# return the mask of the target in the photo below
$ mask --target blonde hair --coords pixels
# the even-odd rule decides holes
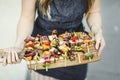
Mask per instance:
[[[51,19],[50,10],[50,3],[53,1],[51,0],[40,0],[40,8],[44,17],[44,15],[48,16],[49,19]],[[95,1],[96,0],[88,0],[88,9],[85,15],[86,15],[86,18],[88,16],[90,9],[93,5]]]
[[[40,0],[40,8],[44,17],[44,15],[48,16],[49,19],[51,19],[50,10],[50,4],[52,0]]]
[[[95,0],[88,0],[88,8],[86,13],[85,16],[87,18],[90,12],[90,10],[94,4]]]

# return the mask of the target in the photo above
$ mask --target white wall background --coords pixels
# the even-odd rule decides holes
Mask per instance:
[[[16,38],[16,33],[17,23],[19,19],[21,8],[21,0],[0,0],[0,49],[9,47],[13,46],[14,43]],[[27,70],[26,66],[25,61],[23,61],[19,64],[13,65],[9,65],[5,67],[3,67],[0,63],[0,80],[26,80],[28,73],[27,75]],[[30,80],[29,77],[28,80]]]
[[[21,0],[11,0],[13,1],[5,0],[0,0],[0,48],[4,48],[12,46],[15,40],[16,27],[20,14],[20,8]]]

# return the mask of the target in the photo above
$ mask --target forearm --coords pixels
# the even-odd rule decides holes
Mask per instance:
[[[86,17],[88,25],[93,33],[95,34],[100,33],[102,33],[102,21],[100,11],[100,0],[92,0],[90,1],[89,2],[89,7],[90,5],[88,12],[86,13]]]
[[[101,17],[100,12],[95,12],[90,14],[89,14],[87,18],[87,22],[89,27],[90,27],[90,29],[94,34],[101,33],[102,33],[102,21]]]
[[[16,47],[23,48],[24,44],[24,39],[28,36],[30,36],[33,30],[35,17],[36,13],[36,1],[38,0],[22,0],[22,9],[21,7],[22,11],[21,9],[21,14],[17,27],[17,36],[16,34],[17,38],[16,36],[16,41],[14,46]]]
[[[30,19],[32,20],[28,19],[22,17],[19,21],[18,23],[17,30],[17,36],[16,34],[17,38],[16,36],[16,41],[14,46],[17,47],[23,48],[24,44],[24,39],[28,36],[30,36],[33,30],[34,22],[33,20],[35,19]]]

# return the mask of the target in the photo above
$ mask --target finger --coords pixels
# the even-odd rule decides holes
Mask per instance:
[[[98,56],[100,56],[105,45],[105,43],[103,39],[100,44],[100,47],[98,52]]]
[[[3,66],[6,66],[7,64],[7,57],[5,56],[3,60]]]
[[[10,64],[12,63],[11,55],[11,51],[8,52],[7,62]]]
[[[98,53],[98,56],[100,56],[102,52],[103,48],[103,46],[100,46]]]
[[[17,62],[20,62],[20,60],[18,56],[17,52],[15,52],[15,58]]]
[[[16,62],[15,57],[15,51],[11,51],[12,61],[14,64]]]
[[[95,49],[96,47],[97,51],[99,49],[100,41],[101,40],[96,39]]]

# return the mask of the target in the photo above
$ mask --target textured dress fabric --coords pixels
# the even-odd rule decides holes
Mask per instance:
[[[47,19],[49,18],[47,16],[43,16],[39,6],[40,0],[38,0],[37,4],[36,8],[37,6],[38,17],[36,18],[33,31],[32,36],[36,36],[38,34],[44,35],[48,35],[51,34],[53,29],[56,29],[59,34],[66,32],[66,31],[71,32],[76,31],[76,32],[80,31],[84,31],[84,28],[82,22],[83,17],[85,12],[86,12],[88,4],[87,6],[87,0],[52,0],[51,4],[50,5],[50,11],[51,19]],[[51,69],[47,72],[44,70],[38,70],[35,72],[38,72],[40,74],[53,77],[59,80],[84,80],[86,76],[87,70],[87,64],[83,64],[85,65],[71,66],[72,67],[59,68]]]

